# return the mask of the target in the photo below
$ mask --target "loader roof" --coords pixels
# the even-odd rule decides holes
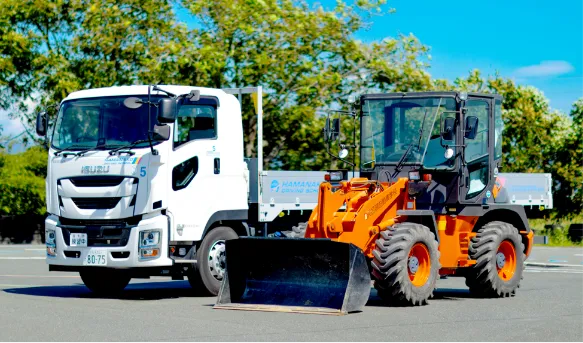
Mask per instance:
[[[440,96],[447,96],[454,97],[461,93],[456,91],[432,91],[428,92],[399,92],[381,93],[367,94],[363,94],[361,98],[364,99],[383,99],[388,98],[411,97],[417,97]],[[487,93],[467,92],[468,96],[473,96],[484,97],[489,98],[502,99],[502,96],[498,94]]]

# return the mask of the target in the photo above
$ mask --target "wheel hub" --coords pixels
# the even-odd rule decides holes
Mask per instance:
[[[415,274],[417,271],[419,267],[419,261],[417,257],[413,256],[411,256],[408,261],[408,267],[411,274]]]
[[[502,269],[504,266],[506,262],[506,260],[505,256],[502,252],[498,252],[496,256],[497,267],[500,269]]]
[[[209,255],[208,266],[210,271],[214,278],[220,281],[223,279],[225,271],[226,266],[225,243],[222,239],[213,243],[209,250]]]

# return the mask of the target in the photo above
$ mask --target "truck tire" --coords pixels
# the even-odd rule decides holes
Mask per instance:
[[[205,236],[196,253],[196,258],[197,262],[189,271],[187,276],[190,284],[194,289],[202,295],[214,296],[218,295],[225,271],[225,241],[231,239],[238,239],[237,233],[229,227],[221,226],[213,229]]]
[[[386,302],[391,305],[402,306],[412,306],[425,305],[433,293],[439,275],[440,263],[440,255],[435,237],[428,227],[414,223],[398,223],[381,232],[376,242],[376,246],[373,252],[374,258],[371,264],[373,277],[378,295]]]
[[[514,296],[522,278],[525,258],[524,247],[521,237],[517,229],[509,223],[495,221],[487,224],[478,230],[477,235],[470,241],[469,254],[471,259],[477,261],[466,275],[466,284],[473,295],[481,297],[507,297]]]
[[[124,275],[124,272],[120,270],[108,269],[103,270],[86,270],[79,273],[82,280],[86,287],[96,294],[102,296],[116,296],[120,294],[130,282],[131,278],[130,276]]]

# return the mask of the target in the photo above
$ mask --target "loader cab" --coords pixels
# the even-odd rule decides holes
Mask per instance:
[[[419,178],[428,180],[428,188],[417,197],[417,209],[430,209],[437,213],[446,212],[448,207],[459,203],[466,204],[482,204],[490,201],[494,179],[501,162],[502,140],[501,95],[455,92],[423,92],[412,93],[367,94],[362,96],[359,101],[361,121],[360,134],[360,175],[385,182],[394,182],[400,177],[409,177],[409,172],[419,172]]]

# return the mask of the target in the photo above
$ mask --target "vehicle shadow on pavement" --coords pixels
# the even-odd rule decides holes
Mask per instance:
[[[441,288],[437,288],[439,289],[435,289],[433,297],[428,301],[443,300],[451,300],[455,301],[465,299],[477,299],[477,297],[471,294],[468,289]],[[388,305],[378,296],[377,292],[374,288],[371,292],[370,297],[366,305],[372,307],[396,307],[393,305]]]
[[[209,298],[215,298],[197,294],[186,281],[170,281],[166,282],[148,282],[130,283],[120,295],[113,297],[106,297],[97,295],[93,293],[82,284],[70,285],[38,286],[29,287],[9,288],[2,290],[7,293],[34,296],[38,296],[64,298],[103,299],[107,298],[123,300],[155,300],[192,297]]]

